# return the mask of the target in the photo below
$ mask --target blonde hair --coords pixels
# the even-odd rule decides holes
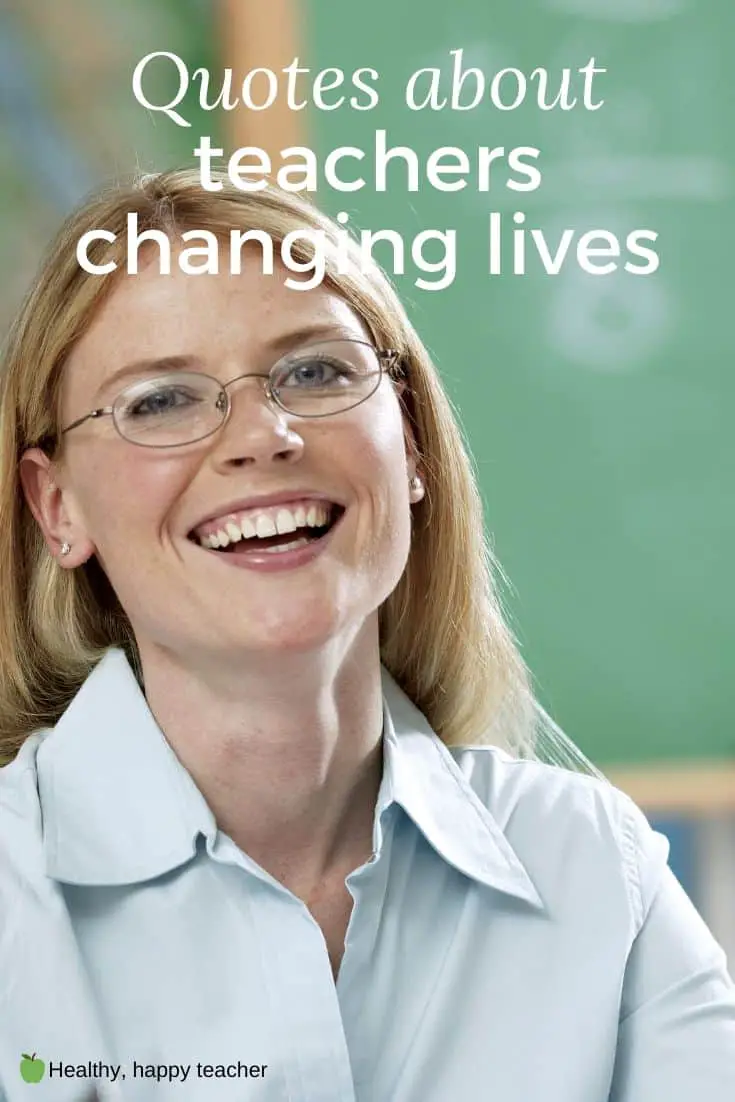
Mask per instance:
[[[240,192],[221,176],[222,191],[205,193],[194,170],[178,170],[115,185],[94,197],[64,224],[11,330],[4,357],[0,411],[0,763],[10,761],[32,730],[53,725],[109,646],[121,646],[139,674],[139,658],[131,625],[95,557],[76,570],[62,570],[49,552],[21,489],[17,464],[25,449],[51,439],[59,455],[57,415],[61,375],[65,361],[115,283],[115,274],[102,277],[85,273],[75,258],[78,239],[92,228],[112,231],[115,243],[97,242],[87,251],[92,264],[113,260],[124,268],[127,215],[136,212],[139,230],[160,229],[172,237],[184,230],[207,230],[226,240],[232,230],[262,230],[277,244],[290,232],[310,227],[335,242],[336,225],[301,197],[272,188],[251,195]],[[409,385],[400,400],[414,433],[426,496],[413,509],[412,543],[406,567],[396,588],[379,609],[381,661],[448,746],[495,742],[521,758],[541,756],[540,737],[556,762],[596,772],[533,698],[529,675],[504,615],[495,580],[501,574],[485,536],[481,497],[459,424],[437,372],[387,278],[378,269],[341,274],[329,259],[323,282],[342,297],[366,323],[379,347],[398,349]]]

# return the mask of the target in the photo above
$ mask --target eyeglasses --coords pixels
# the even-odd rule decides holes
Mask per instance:
[[[368,399],[377,390],[384,372],[398,367],[399,354],[392,350],[379,350],[366,341],[342,339],[323,341],[298,348],[280,358],[267,374],[251,373],[240,375],[224,384],[204,373],[179,370],[133,383],[118,395],[111,406],[93,410],[61,430],[62,436],[90,419],[111,415],[119,435],[134,444],[149,447],[172,447],[201,440],[215,433],[229,418],[232,403],[228,388],[244,378],[266,379],[264,390],[268,399],[286,412],[304,418],[326,417],[352,409]]]

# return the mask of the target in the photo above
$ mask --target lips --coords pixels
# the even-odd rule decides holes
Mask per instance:
[[[280,574],[305,567],[321,555],[330,544],[335,534],[340,528],[347,510],[334,508],[328,526],[300,529],[293,533],[274,537],[241,539],[222,548],[199,548],[211,559],[225,568],[244,569],[263,574]]]

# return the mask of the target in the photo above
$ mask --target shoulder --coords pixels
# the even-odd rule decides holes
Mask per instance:
[[[448,747],[456,764],[477,795],[499,821],[507,821],[513,814],[546,819],[560,812],[574,817],[598,815],[603,808],[605,818],[620,816],[631,800],[603,778],[571,770],[532,759],[520,759],[494,745]]]
[[[633,936],[640,927],[668,860],[669,842],[651,827],[642,811],[628,796],[605,779],[537,761],[515,758],[500,748],[491,746],[448,747],[450,754],[477,797],[490,814],[547,899],[556,896],[563,884],[570,894],[576,888],[587,897],[591,892],[618,893],[627,912]]]
[[[40,889],[46,879],[43,857],[43,824],[36,766],[36,753],[48,731],[38,731],[29,736],[12,762],[0,768],[0,916],[7,913],[7,904],[18,901],[18,890],[22,887]]]
[[[42,730],[29,736],[14,760],[0,769],[0,973],[8,990],[18,991],[18,999],[13,1003],[14,1011],[32,1014],[33,1008],[20,997],[25,990],[29,993],[49,987],[49,977],[65,975],[58,987],[71,993],[73,982],[73,935],[70,927],[62,884],[47,873],[43,809],[38,787],[37,752],[49,730]]]
[[[9,815],[26,813],[34,806],[38,807],[37,768],[37,752],[49,730],[43,729],[34,732],[26,738],[14,759],[10,762],[0,767],[0,812],[4,822]]]

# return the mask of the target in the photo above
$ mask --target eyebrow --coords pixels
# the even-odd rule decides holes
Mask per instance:
[[[203,370],[204,364],[200,357],[192,355],[168,355],[161,357],[146,358],[128,363],[116,370],[101,383],[94,395],[94,401],[99,401],[114,388],[116,384],[122,384],[124,380],[182,370]],[[265,349],[278,358],[303,341],[316,340],[321,338],[367,340],[364,333],[349,329],[343,324],[309,324],[283,334],[266,343]]]

